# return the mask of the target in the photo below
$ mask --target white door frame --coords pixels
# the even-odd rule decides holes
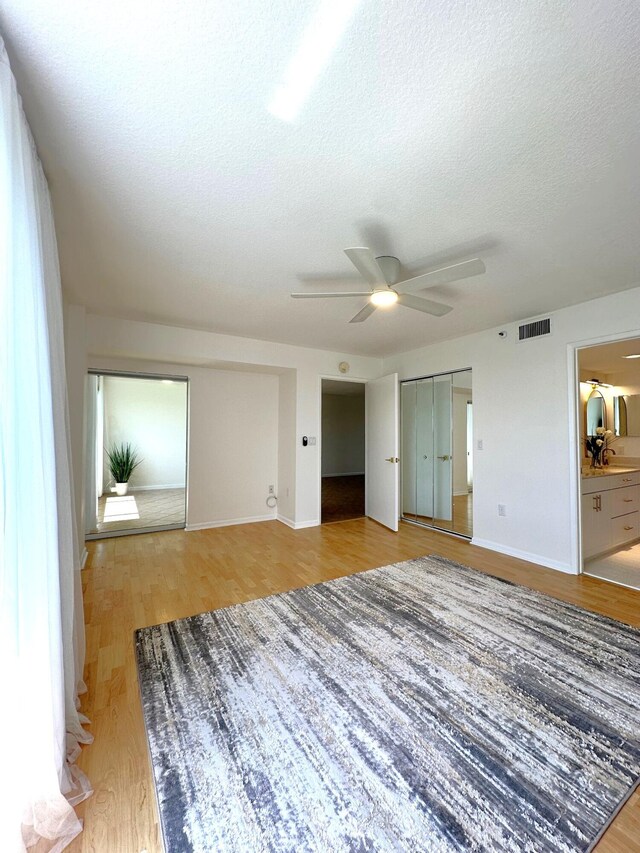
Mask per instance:
[[[567,347],[567,355],[569,382],[568,392],[569,412],[569,439],[572,450],[570,454],[570,504],[571,516],[574,521],[571,548],[571,562],[579,574],[583,574],[581,499],[581,470],[582,450],[580,442],[582,415],[580,396],[578,359],[579,351],[586,348],[625,340],[640,339],[640,328],[638,330],[600,336],[569,343]]]
[[[319,409],[318,432],[318,449],[317,453],[318,465],[317,491],[318,497],[318,514],[319,524],[322,524],[322,394],[323,380],[338,381],[354,383],[366,385],[369,380],[361,378],[346,376],[342,375],[338,376],[321,374],[318,381],[318,403]],[[367,432],[366,419],[365,419],[365,484],[367,475],[366,467]]]

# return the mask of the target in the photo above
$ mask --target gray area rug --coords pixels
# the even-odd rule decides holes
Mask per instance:
[[[636,784],[640,773],[640,631],[536,592],[432,556],[405,562],[135,632],[143,706],[165,845],[167,851],[492,851],[588,851]]]

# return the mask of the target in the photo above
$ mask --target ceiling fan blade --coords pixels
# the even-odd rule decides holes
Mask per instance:
[[[355,292],[345,291],[343,292],[309,293],[292,293],[290,294],[292,298],[302,299],[325,298],[334,298],[351,297],[364,296],[368,297],[371,296],[371,291],[361,291]]]
[[[376,306],[370,302],[349,321],[351,323],[360,323],[364,321],[376,310]]]
[[[354,247],[343,250],[347,256],[365,279],[372,284],[385,284],[387,283],[382,271],[373,253],[369,248],[363,247]]]
[[[476,258],[431,271],[398,283],[397,287],[401,288],[403,293],[449,283],[484,273],[486,269],[484,262],[480,259]]]
[[[402,293],[398,295],[398,303],[405,307],[414,309],[435,316],[443,316],[451,311],[453,307],[430,300],[408,294]]]

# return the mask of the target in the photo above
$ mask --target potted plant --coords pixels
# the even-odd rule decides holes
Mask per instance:
[[[128,482],[135,468],[139,466],[143,460],[139,458],[137,452],[133,450],[130,443],[123,443],[113,446],[107,450],[107,454],[110,473],[115,482],[115,488],[117,496],[122,496],[126,495],[128,488]]]

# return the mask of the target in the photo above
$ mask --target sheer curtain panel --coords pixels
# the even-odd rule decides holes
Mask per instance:
[[[2,851],[19,851],[44,839],[42,850],[61,851],[82,829],[72,806],[90,794],[88,779],[74,765],[82,744],[92,740],[81,724],[88,722],[79,712],[78,694],[83,691],[84,634],[78,546],[74,522],[64,361],[61,289],[54,227],[48,187],[22,108],[4,46],[0,39],[0,519],[0,713],[4,783],[0,788],[0,838]]]

